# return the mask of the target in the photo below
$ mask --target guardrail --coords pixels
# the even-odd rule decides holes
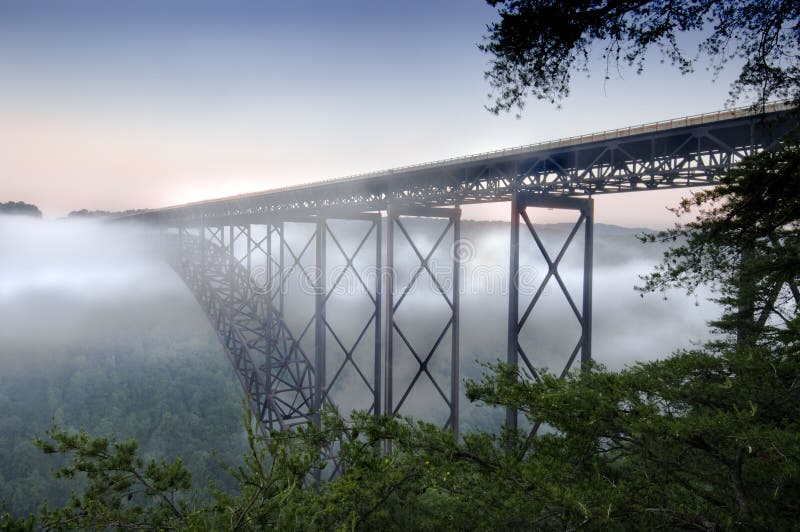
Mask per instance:
[[[372,178],[443,166],[484,160],[497,157],[509,156],[620,138],[641,134],[713,123],[763,113],[770,113],[788,110],[793,107],[790,99],[766,104],[763,109],[755,110],[751,106],[688,116],[609,130],[502,149],[414,164],[401,166],[388,169],[314,181],[302,184],[276,188],[262,191],[200,201],[154,209],[146,212],[167,211],[202,205],[209,205],[219,202],[245,200],[292,190],[301,190],[319,186],[340,184]]]
[[[269,192],[310,187],[315,185],[347,181],[395,173],[401,173],[410,170],[440,166],[451,163],[482,160],[499,156],[538,151],[618,138],[647,133],[694,126],[758,114],[761,111],[755,111],[750,107],[740,107],[728,110],[692,115],[674,119],[654,122],[564,138],[463,156],[454,157],[422,163],[411,164],[380,171],[361,173],[338,178],[326,179],[300,185],[276,188],[266,191],[235,196],[227,199],[243,198],[254,196]],[[766,104],[763,113],[769,113],[786,110],[792,108],[790,101],[783,101]]]

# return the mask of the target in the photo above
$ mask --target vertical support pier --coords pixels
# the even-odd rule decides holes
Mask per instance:
[[[384,404],[385,412],[390,415],[394,415],[393,404],[393,392],[394,344],[393,340],[394,334],[394,292],[395,288],[394,241],[394,228],[397,215],[394,207],[390,204],[387,208],[386,250],[386,263],[385,282],[386,300],[384,341],[385,357],[385,399]],[[391,452],[391,440],[386,440],[384,449],[387,454]]]
[[[320,407],[327,403],[346,415],[353,410],[369,410],[378,416],[381,411],[381,307],[382,303],[381,254],[381,218],[379,213],[334,214],[319,222],[319,235],[317,241],[318,273],[328,278],[329,285],[320,285],[317,294],[318,319],[317,326],[317,355],[323,357],[318,363],[322,383]],[[346,311],[348,325],[359,325],[353,330],[335,318],[342,315],[341,310]],[[370,249],[370,242],[375,244],[374,265]],[[373,342],[367,341],[371,330]],[[369,277],[374,272],[374,280]]]
[[[416,387],[423,376],[432,384],[436,394],[434,398],[440,398],[447,410],[447,420],[443,425],[458,434],[460,387],[459,319],[460,229],[460,208],[438,208],[389,205],[387,212],[387,235],[385,353],[385,412],[391,415],[399,414],[410,395],[420,390]],[[422,351],[411,330],[403,330],[397,319],[397,311],[411,291],[418,285],[419,276],[424,273],[429,278],[436,293],[442,297],[448,308],[448,320],[436,338],[431,348]],[[428,252],[424,255],[401,219],[414,217],[444,219],[447,223]],[[399,234],[408,243],[419,264],[407,285],[398,294],[395,254],[396,238]],[[452,255],[452,281],[449,291],[440,283],[429,262],[436,251],[442,249],[445,238],[452,231],[453,245],[449,248]],[[394,396],[395,381],[398,376],[396,371],[401,361],[396,359],[395,344],[396,337],[410,354],[412,365],[415,369],[408,385],[401,388],[399,399]],[[451,344],[448,376],[439,375],[430,366],[431,361],[449,332]],[[430,406],[433,413],[439,400]]]
[[[509,274],[509,302],[507,356],[507,363],[517,367],[522,360],[525,368],[536,381],[540,379],[536,363],[520,344],[520,332],[543,294],[546,286],[551,279],[555,280],[580,326],[580,337],[568,357],[561,373],[562,378],[569,372],[579,351],[581,369],[586,369],[591,360],[593,250],[593,198],[554,197],[519,193],[511,201],[511,220]],[[528,207],[571,210],[579,212],[579,217],[556,256],[552,258],[545,248],[527,212]],[[524,223],[547,265],[547,272],[521,316],[519,303],[520,285],[519,265],[520,247],[520,222]],[[582,224],[584,225],[583,268],[583,280],[581,306],[579,310],[560,274],[558,267]],[[515,429],[518,425],[518,413],[513,409],[506,409],[506,424]],[[538,423],[533,429],[534,434],[538,429]]]
[[[511,200],[510,240],[509,283],[508,289],[509,301],[507,337],[507,364],[517,367],[518,363],[518,328],[519,306],[519,207],[518,196],[516,194]],[[506,408],[506,425],[515,429],[518,425],[518,414],[516,409]]]
[[[374,367],[373,376],[374,390],[373,394],[374,410],[375,417],[379,417],[383,413],[382,408],[382,336],[384,333],[382,326],[383,282],[384,271],[382,265],[382,256],[383,252],[382,243],[382,217],[378,212],[375,222],[376,229],[375,264],[375,288],[376,292],[375,297],[375,316],[374,339]]]
[[[316,249],[315,318],[314,316],[315,328],[314,382],[313,419],[318,428],[321,424],[320,411],[323,407],[326,393],[326,322],[325,317],[326,289],[325,285],[326,279],[326,242],[327,225],[326,220],[322,219],[317,222],[315,239]]]
[[[460,368],[460,285],[461,263],[461,234],[460,230],[461,218],[461,212],[460,207],[456,207],[452,220],[453,226],[453,244],[451,248],[453,277],[452,278],[452,300],[453,304],[451,346],[451,383],[450,392],[451,420],[450,424],[457,440],[459,435]]]
[[[266,230],[265,241],[264,284],[262,289],[265,302],[265,332],[267,352],[265,358],[265,378],[266,392],[269,402],[273,403],[275,399],[273,379],[274,367],[273,360],[277,345],[276,322],[276,316],[279,311],[275,306],[275,295],[280,293],[280,281],[276,289],[274,281],[275,277],[274,271],[275,267],[275,260],[273,252],[273,234],[277,227],[271,220],[267,219],[265,225]],[[271,428],[277,423],[276,414],[272,408],[266,408],[260,416],[265,419],[267,426]],[[278,271],[282,270],[282,264],[278,263]]]
[[[589,198],[586,202],[585,208],[582,212],[584,217],[585,230],[584,241],[583,289],[582,308],[583,328],[581,354],[581,369],[586,370],[592,359],[592,308],[593,276],[593,251],[594,217],[593,199]]]

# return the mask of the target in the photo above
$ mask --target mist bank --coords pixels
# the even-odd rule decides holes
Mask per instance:
[[[67,351],[102,348],[109,352],[152,336],[147,348],[161,353],[178,331],[209,339],[211,349],[223,353],[203,313],[184,284],[159,255],[157,231],[87,220],[46,221],[6,217],[0,219],[0,308],[5,318],[0,325],[0,367],[57,358]],[[614,370],[637,361],[665,357],[678,348],[687,348],[710,339],[706,322],[718,315],[719,309],[699,296],[688,297],[680,292],[642,296],[633,290],[641,274],[648,272],[660,259],[664,246],[644,245],[635,237],[642,231],[599,224],[595,225],[593,307],[593,358]],[[502,222],[463,222],[461,230],[460,267],[461,326],[460,345],[462,377],[478,377],[482,363],[505,359],[508,312],[509,225]],[[447,303],[437,289],[452,287],[452,228],[429,261],[436,283],[426,271],[413,277],[421,263],[404,235],[395,230],[395,289],[398,296],[415,280],[394,317],[418,353],[429,354],[449,317]],[[560,373],[580,335],[580,325],[554,277],[550,278],[520,335],[520,343],[535,367]],[[355,276],[374,266],[374,233],[348,267],[345,257],[328,238],[327,266],[333,277],[352,289],[334,293],[328,301],[326,317],[345,347],[354,345],[374,307]],[[368,388],[352,365],[345,363],[345,353],[332,334],[328,334],[326,354],[330,372],[345,364],[330,394],[344,411],[368,407]],[[536,244],[523,225],[520,243],[520,314],[547,277],[548,267]],[[314,294],[302,289],[303,272],[295,268],[286,279],[286,321],[298,335],[313,316]],[[583,232],[579,231],[557,269],[578,308],[582,297]],[[416,382],[402,412],[409,415],[441,417],[444,404],[426,375]],[[447,225],[433,219],[405,219],[404,227],[424,257]],[[419,367],[408,347],[395,337],[395,387],[399,390],[409,386]],[[365,236],[363,223],[330,222],[345,253],[352,254]],[[571,224],[537,225],[541,241],[553,261],[559,253]],[[430,358],[429,367],[436,380],[449,384],[450,338],[446,335]],[[372,374],[374,331],[369,329],[351,356],[366,375]],[[295,248],[303,244],[313,227],[287,223],[287,236]],[[313,353],[313,335],[306,334],[301,342],[308,353]],[[309,252],[300,258],[301,265],[311,267],[316,258]]]
[[[41,347],[97,340],[121,330],[135,330],[141,315],[165,326],[180,319],[205,328],[202,315],[189,292],[158,252],[158,233],[146,229],[87,220],[44,221],[36,219],[4,216],[0,218],[0,307],[5,318],[0,325],[0,355],[7,354],[11,345],[21,353],[41,351]],[[666,355],[675,349],[708,338],[705,322],[718,314],[718,308],[700,296],[690,298],[679,292],[641,296],[632,289],[660,258],[664,246],[643,244],[635,237],[642,231],[599,224],[595,226],[594,265],[594,336],[596,360],[613,367]],[[462,226],[461,308],[463,325],[462,345],[465,360],[474,353],[504,352],[507,314],[509,231],[508,223],[463,221]],[[559,286],[551,278],[529,323],[539,343],[572,327]],[[547,265],[523,226],[520,247],[521,286],[520,304],[522,310],[548,272]],[[409,327],[425,329],[431,320],[414,318],[427,308],[433,316],[441,299],[427,274],[420,275],[398,315]],[[558,271],[576,301],[580,302],[582,274],[582,230],[562,260]],[[420,263],[403,237],[395,235],[396,291],[403,291]],[[405,221],[421,252],[426,255],[441,228],[431,219]],[[430,260],[438,281],[446,288],[452,283],[452,249],[447,238]],[[537,226],[545,246],[554,259],[570,227],[567,223]],[[336,313],[336,304],[357,309],[359,299],[346,291],[330,302],[332,317],[346,327],[348,312]],[[347,253],[352,252],[362,237],[357,226],[340,226],[339,237]],[[352,263],[361,274],[374,264],[374,251],[367,245]],[[328,240],[328,269],[337,273],[345,269],[345,259]],[[287,298],[302,311],[305,295],[292,286],[289,276]],[[352,271],[344,271],[341,284],[359,287]],[[313,254],[300,260],[307,266],[314,261]]]
[[[169,331],[172,326],[208,331],[210,326],[187,288],[159,254],[157,231],[87,220],[47,221],[0,216],[0,310],[5,318],[0,325],[0,364],[12,357],[18,360],[76,346],[101,345],[110,339],[119,342],[149,330]],[[652,360],[709,339],[707,321],[718,316],[719,308],[699,295],[690,297],[680,292],[642,295],[632,289],[659,260],[665,246],[642,244],[636,237],[642,231],[599,224],[595,225],[593,304],[593,354],[596,361],[615,369],[639,360]],[[475,361],[489,361],[505,357],[508,311],[509,227],[507,223],[463,221],[462,225],[460,282],[462,371],[469,376]],[[395,231],[395,289],[398,296],[413,284],[395,316],[404,329],[411,331],[419,351],[427,353],[447,320],[447,303],[437,291],[452,287],[452,237],[446,234],[442,244],[429,260],[437,285],[426,271],[414,278],[420,263],[404,236]],[[537,367],[559,371],[579,336],[581,328],[555,278],[551,276],[521,333],[521,344]],[[355,342],[372,307],[355,275],[374,267],[374,248],[369,240],[348,269],[344,255],[328,239],[327,270],[341,280],[338,288],[330,280],[329,289],[352,288],[330,296],[326,315],[346,345]],[[549,270],[534,241],[522,226],[520,246],[520,314],[524,311]],[[314,295],[301,289],[302,270],[295,269],[286,277],[286,321],[300,331],[313,314]],[[559,265],[561,279],[579,308],[582,295],[583,242],[580,230]],[[406,229],[425,257],[443,228],[438,220],[416,219],[405,221]],[[568,223],[537,226],[542,242],[553,260],[571,227]],[[348,254],[355,250],[363,237],[363,226],[342,224],[336,228],[341,245]],[[431,358],[432,367],[447,367],[448,338]],[[287,228],[287,237],[302,243],[308,227]],[[334,360],[341,350],[330,337],[328,355]],[[371,358],[368,337],[356,357]],[[314,255],[305,254],[299,262],[306,267],[313,265]],[[400,377],[409,354],[399,350]]]

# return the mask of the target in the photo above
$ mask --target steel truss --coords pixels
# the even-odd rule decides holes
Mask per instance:
[[[366,213],[359,216],[353,215],[341,218],[327,218],[319,222],[322,239],[318,240],[318,254],[323,258],[320,270],[325,276],[333,271],[325,267],[330,255],[335,255],[344,260],[343,266],[318,295],[317,304],[319,318],[317,322],[319,342],[317,346],[320,371],[320,397],[324,403],[338,409],[345,399],[344,394],[359,385],[371,399],[369,404],[351,404],[350,411],[356,407],[371,411],[376,415],[381,415],[381,397],[382,355],[381,342],[382,324],[381,305],[383,297],[382,290],[382,221],[379,213]],[[357,282],[351,295],[345,286],[345,295],[365,297],[369,310],[366,315],[362,315],[355,337],[348,340],[328,317],[338,311],[333,297],[348,274]],[[360,226],[357,245],[349,252],[331,221],[344,220]],[[365,256],[371,268],[372,279],[366,278],[366,271],[359,271],[355,263],[359,256]],[[359,359],[357,351],[363,346],[363,350],[372,352],[371,360]],[[375,243],[372,260],[368,257],[370,239]],[[342,358],[330,368],[326,359],[335,359],[338,354]],[[367,345],[368,334],[372,330],[372,346]],[[357,315],[348,314],[349,321],[359,320]],[[371,361],[372,367],[364,367]]]
[[[261,333],[267,318],[260,312],[258,298],[248,292],[249,280],[248,272],[239,264],[235,264],[224,245],[222,228],[217,227],[192,230],[182,227],[178,231],[178,238],[181,251],[180,260],[172,265],[184,280],[206,313],[229,357],[239,380],[248,397],[252,411],[258,414],[271,406],[272,399],[266,380],[263,376],[263,360],[266,350]],[[259,415],[259,423],[263,431],[265,427]]]
[[[309,420],[319,423],[318,412],[325,406],[338,407],[335,389],[349,373],[357,375],[371,395],[371,402],[360,407],[381,414],[381,301],[381,216],[367,213],[340,218],[354,221],[366,229],[355,250],[347,251],[330,219],[303,217],[261,224],[205,226],[195,228],[179,227],[177,237],[181,258],[174,266],[205,311],[227,352],[260,426],[265,433],[274,429],[285,430]],[[348,271],[358,281],[368,299],[371,310],[356,339],[348,343],[327,317],[327,312],[336,312],[336,306],[331,304],[331,296]],[[304,282],[300,286],[313,288],[314,311],[303,327],[293,327],[286,318],[286,299],[294,297],[289,283],[292,273],[298,273]],[[356,258],[367,253],[370,239],[374,242],[375,279],[368,280],[353,265]],[[342,256],[346,265],[329,286],[325,284],[326,256],[333,251]],[[311,237],[292,242],[286,236],[286,224],[313,224]],[[363,368],[355,356],[356,349],[364,345],[370,329],[373,335],[371,368]],[[328,369],[326,351],[329,343],[344,356],[341,362]],[[303,259],[314,250],[313,269]],[[309,349],[305,340],[311,336],[314,344]]]
[[[460,380],[459,335],[459,281],[460,209],[437,209],[418,207],[402,207],[390,205],[388,210],[387,233],[387,288],[386,315],[386,412],[392,415],[399,414],[410,395],[416,390],[423,375],[433,386],[447,411],[447,419],[444,426],[458,433]],[[396,313],[411,291],[418,286],[419,277],[424,273],[430,280],[436,293],[443,299],[447,306],[447,320],[430,349],[420,352],[420,347],[414,340],[414,331],[403,330],[396,318]],[[401,219],[408,217],[442,218],[446,224],[427,253],[422,252]],[[409,245],[417,260],[418,264],[406,287],[396,287],[395,249],[397,235]],[[399,338],[411,356],[416,369],[408,384],[400,388],[399,400],[395,401],[394,389],[396,382],[394,373],[397,363],[395,359],[395,338]],[[451,253],[452,257],[452,282],[449,290],[444,287],[431,268],[430,260],[443,243],[449,232],[452,237]],[[449,332],[451,341],[449,383],[444,385],[428,366]]]
[[[592,311],[593,231],[593,198],[570,198],[539,196],[521,193],[514,196],[511,205],[511,222],[509,276],[509,301],[507,363],[516,366],[523,364],[522,368],[535,380],[541,380],[536,360],[520,343],[520,333],[551,281],[555,281],[568,304],[580,328],[580,335],[567,357],[561,373],[561,378],[570,371],[579,351],[581,367],[585,368],[591,359]],[[528,208],[572,209],[580,214],[554,258],[546,249],[528,213]],[[547,266],[547,272],[520,314],[520,225],[521,221],[535,242],[537,249]],[[580,309],[560,274],[558,268],[582,226],[584,231],[583,268],[583,280]],[[518,424],[517,412],[513,409],[507,409],[505,422],[508,426],[516,428]],[[531,432],[536,433],[540,427],[537,422]]]
[[[385,210],[391,204],[420,205],[442,207],[484,202],[509,201],[519,192],[547,195],[582,196],[670,188],[713,185],[732,166],[748,155],[774,146],[789,132],[796,130],[797,122],[788,106],[775,105],[763,116],[740,110],[690,120],[630,128],[625,130],[471,156],[283,189],[149,211],[123,218],[129,220],[150,221],[161,224],[193,224],[202,217],[224,223],[255,223],[267,216],[323,215],[350,210],[361,212]]]
[[[447,416],[444,425],[457,433],[459,421],[460,374],[459,337],[460,209],[389,206],[386,230],[386,270],[382,268],[382,220],[379,213],[349,214],[340,218],[300,217],[254,225],[203,226],[193,229],[179,227],[181,259],[177,269],[208,315],[226,350],[263,431],[284,430],[309,421],[320,424],[319,411],[324,407],[341,408],[336,394],[345,394],[358,384],[369,401],[353,407],[375,413],[401,414],[408,399],[420,390],[421,382],[427,380],[436,392],[431,414],[438,402]],[[520,333],[550,282],[557,284],[581,329],[580,336],[567,354],[561,375],[568,373],[579,353],[582,367],[591,359],[593,199],[557,198],[520,193],[512,201],[507,362],[523,367],[534,379],[540,378],[536,360],[520,341]],[[446,304],[445,322],[431,346],[422,347],[417,331],[402,327],[396,314],[423,277],[430,281],[434,294]],[[338,312],[333,296],[347,273],[355,279],[370,309],[349,342],[330,318]],[[575,210],[580,215],[555,257],[547,251],[527,210],[538,207]],[[530,300],[520,308],[520,226],[525,227],[547,265],[547,272]],[[583,285],[579,306],[557,269],[581,228],[584,232]],[[298,326],[287,319],[286,300],[300,296],[288,282],[295,273],[313,290],[314,310]],[[423,250],[407,226],[407,220],[417,217],[443,220],[431,248]],[[398,286],[395,262],[398,243],[407,244],[417,264],[406,285]],[[450,243],[451,282],[446,286],[431,266],[431,257]],[[348,250],[334,224],[337,219],[360,225],[355,247]],[[449,369],[444,379],[429,366],[450,336]],[[374,245],[371,263],[377,274],[369,280],[354,266],[357,257],[369,257],[370,242]],[[286,224],[311,226],[312,231],[303,237],[287,238]],[[364,347],[371,330],[371,367],[355,356],[356,350]],[[410,362],[415,369],[402,384],[396,372],[400,362]],[[336,255],[343,267],[330,278],[327,262]],[[507,424],[517,426],[517,412],[507,411]],[[398,346],[407,353],[407,360],[397,360]],[[382,304],[385,308],[386,328],[382,330]],[[329,365],[338,353],[339,361]],[[386,283],[385,302],[382,281]]]
[[[310,420],[319,424],[318,412],[325,406],[339,408],[338,394],[351,388],[354,376],[371,400],[360,407],[378,415],[384,412],[401,413],[405,401],[417,390],[420,379],[429,379],[442,400],[447,416],[445,426],[457,431],[458,423],[459,369],[458,341],[460,209],[392,208],[389,214],[386,270],[382,268],[382,220],[379,213],[367,213],[339,218],[358,224],[362,231],[354,248],[347,249],[331,218],[299,218],[262,224],[260,233],[254,225],[202,226],[198,228],[179,227],[180,261],[176,268],[206,312],[230,358],[237,375],[263,430],[287,429]],[[423,274],[429,275],[436,293],[448,306],[447,320],[432,347],[422,352],[415,342],[413,331],[403,330],[394,315]],[[347,341],[329,317],[338,311],[332,297],[348,272],[356,280],[370,309],[354,338]],[[294,297],[289,281],[294,272],[314,289],[314,313],[299,327],[286,320],[286,300]],[[446,223],[433,247],[424,254],[403,222],[415,216],[443,219]],[[409,244],[419,263],[408,285],[393,292],[396,238]],[[400,390],[400,397],[395,404],[394,349],[396,338],[404,344],[418,367],[413,376]],[[449,243],[452,255],[452,283],[445,288],[428,263],[432,255]],[[429,363],[450,334],[450,383],[444,383],[429,367]],[[366,279],[353,261],[367,255],[373,243],[374,279]],[[289,241],[286,234],[286,224],[313,224],[310,236]],[[326,285],[326,261],[337,254],[344,266]],[[355,357],[356,349],[364,347],[371,330],[371,368]],[[382,330],[383,280],[385,275],[391,295],[386,298],[387,328]],[[384,375],[383,346],[386,342],[386,366]],[[337,351],[341,360],[330,365]]]

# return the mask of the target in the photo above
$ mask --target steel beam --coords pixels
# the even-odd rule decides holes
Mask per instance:
[[[511,221],[509,275],[509,305],[507,351],[507,363],[518,367],[521,360],[524,364],[523,368],[536,380],[540,379],[539,368],[520,343],[520,331],[539,302],[549,281],[553,281],[558,285],[580,326],[580,337],[567,359],[561,373],[562,378],[570,371],[577,354],[581,354],[580,360],[581,368],[586,369],[591,361],[592,311],[593,241],[593,198],[552,197],[528,194],[516,194],[511,201]],[[519,258],[520,254],[519,229],[521,221],[525,224],[548,268],[547,272],[521,316],[519,304]],[[554,259],[546,250],[527,212],[528,207],[573,210],[580,214],[577,220]],[[583,264],[583,278],[581,306],[579,310],[569,290],[560,275],[558,267],[582,224],[584,229]],[[518,425],[518,413],[509,407],[506,412],[506,425],[516,429]],[[537,423],[533,429],[534,434],[539,428]]]
[[[594,214],[594,199],[588,199],[582,211],[584,216],[584,250],[582,304],[582,316],[583,320],[582,327],[581,364],[581,369],[586,370],[592,359],[592,323],[593,319],[592,308],[593,280]]]
[[[380,392],[381,364],[381,277],[380,272],[381,256],[381,215],[372,213],[354,218],[344,216],[326,219],[321,225],[327,241],[327,247],[323,244],[320,253],[337,256],[344,260],[344,266],[323,293],[321,304],[323,308],[322,333],[332,344],[334,352],[341,352],[343,360],[331,368],[326,369],[327,389],[324,395],[325,401],[336,409],[341,405],[338,398],[332,395],[342,381],[348,377],[355,379],[355,384],[366,386],[371,400],[368,409],[378,416],[381,408]],[[361,322],[357,314],[352,314],[350,322],[360,324],[355,339],[349,341],[324,315],[325,309],[331,305],[330,299],[348,273],[354,281],[353,292],[347,297],[367,296],[370,311]],[[355,260],[360,256],[367,256],[368,242],[371,238],[375,244],[375,274],[374,283],[371,287],[365,271],[358,271]],[[372,352],[373,371],[369,372],[362,364],[367,364],[367,360],[359,361],[356,357],[358,349],[369,344],[364,340],[370,329],[373,335]],[[357,245],[349,252],[341,234],[337,235],[335,223],[341,221],[359,225],[359,230],[348,224],[347,228]],[[351,405],[352,408],[364,410],[366,405]],[[335,306],[329,309],[333,316],[336,312]]]
[[[518,195],[514,195],[511,202],[510,239],[509,282],[508,290],[509,298],[507,329],[507,364],[515,367],[518,366],[518,334],[519,312],[519,200]],[[506,425],[516,428],[518,424],[518,415],[516,409],[506,408]]]
[[[382,334],[381,308],[383,300],[383,278],[384,274],[382,266],[382,219],[379,213],[375,221],[376,233],[375,260],[376,269],[375,272],[375,317],[374,340],[374,366],[373,377],[374,389],[373,396],[375,417],[379,417],[383,413],[382,408]]]
[[[460,229],[461,219],[461,210],[457,206],[453,219],[453,244],[451,248],[453,277],[452,282],[452,294],[453,308],[451,330],[451,381],[450,396],[451,414],[450,425],[457,440],[459,433],[460,372],[460,286],[461,262],[461,233]]]
[[[387,212],[387,256],[386,335],[385,339],[386,361],[386,398],[385,411],[391,415],[399,415],[404,404],[423,376],[428,379],[444,403],[448,416],[444,426],[458,433],[458,403],[460,395],[459,370],[460,363],[459,346],[459,285],[458,278],[460,271],[458,249],[460,234],[460,218],[461,212],[459,208],[444,209],[421,206],[390,205]],[[419,352],[412,335],[402,329],[396,319],[397,311],[415,285],[419,277],[423,272],[429,277],[439,295],[443,298],[449,309],[447,322],[428,352]],[[422,253],[401,219],[415,217],[446,219],[447,224],[427,254]],[[407,285],[398,293],[396,282],[395,246],[397,235],[402,235],[404,241],[408,243],[419,264]],[[452,233],[453,243],[450,249],[453,254],[452,272],[453,280],[449,291],[443,287],[431,269],[429,262],[434,253],[439,249],[448,233]],[[401,390],[399,400],[395,400],[394,392],[396,363],[395,338],[399,338],[415,362],[416,370],[408,386]],[[432,372],[429,366],[432,358],[448,333],[451,341],[449,387],[449,393],[445,392],[439,378]]]
[[[326,327],[325,314],[326,292],[325,284],[326,268],[326,248],[325,244],[327,231],[327,225],[325,220],[317,221],[315,238],[316,252],[315,315],[314,319],[315,323],[314,390],[314,418],[316,425],[320,427],[320,411],[323,407],[326,393]]]
[[[257,223],[265,217],[326,216],[385,209],[391,204],[420,205],[444,207],[474,203],[508,201],[518,192],[557,196],[591,197],[600,194],[712,185],[733,166],[749,154],[774,147],[786,135],[797,130],[798,124],[791,105],[775,104],[763,115],[740,110],[635,127],[609,132],[453,159],[312,184],[155,210],[120,218],[124,220],[148,221],[162,225],[193,222],[203,217],[209,226],[224,223]],[[510,174],[511,167],[520,169]]]
[[[389,205],[387,211],[386,273],[385,277],[386,295],[386,312],[385,337],[384,341],[385,347],[385,412],[390,415],[394,414],[393,408],[394,402],[393,392],[394,370],[394,298],[395,284],[396,280],[394,258],[394,228],[397,215],[394,206]],[[386,452],[391,451],[391,441],[386,441]]]

